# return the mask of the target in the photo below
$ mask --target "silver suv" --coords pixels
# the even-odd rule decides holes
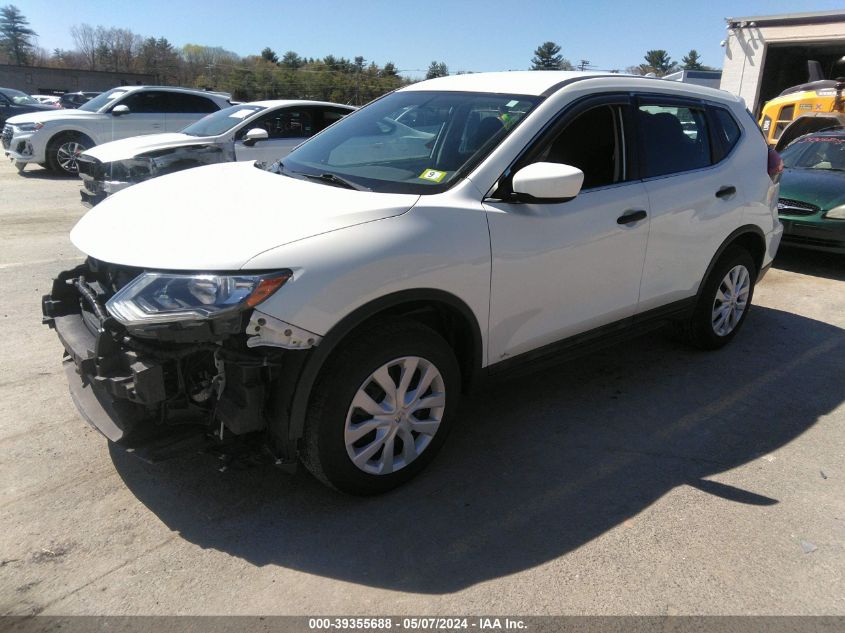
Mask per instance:
[[[207,114],[231,105],[228,94],[169,87],[147,86],[123,86],[103,93],[76,109],[53,110],[20,115],[8,118],[1,137],[5,153],[21,172],[28,163],[36,163],[55,171],[73,174],[78,172],[77,158],[85,150],[104,142],[140,135],[163,132],[176,132]]]

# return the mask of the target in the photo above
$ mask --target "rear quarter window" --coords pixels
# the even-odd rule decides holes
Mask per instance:
[[[719,107],[712,107],[713,119],[712,123],[715,140],[721,150],[721,157],[728,155],[737,144],[741,135],[741,128],[733,116],[727,109]]]

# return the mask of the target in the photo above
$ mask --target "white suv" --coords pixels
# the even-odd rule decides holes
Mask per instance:
[[[151,460],[165,456],[191,427],[224,451],[249,441],[262,443],[282,466],[301,460],[321,481],[351,493],[376,493],[403,483],[430,462],[455,420],[461,392],[483,377],[528,360],[556,356],[604,338],[666,321],[695,345],[713,350],[731,341],[746,320],[755,284],[769,267],[783,232],[776,213],[778,164],[740,100],[724,92],[648,78],[563,72],[515,72],[456,76],[418,83],[378,99],[307,141],[269,170],[246,163],[211,165],[147,181],[113,195],[89,212],[72,231],[72,242],[90,257],[85,264],[60,274],[42,305],[46,323],[55,328],[66,351],[67,374],[78,409],[108,438]]]
[[[230,106],[229,96],[225,94],[178,88],[149,86],[124,86],[103,93],[75,109],[64,109],[18,115],[8,118],[0,136],[5,153],[21,172],[29,163],[36,163],[56,171],[72,174],[78,173],[77,157],[85,150],[104,142],[158,132],[177,131],[208,114]]]

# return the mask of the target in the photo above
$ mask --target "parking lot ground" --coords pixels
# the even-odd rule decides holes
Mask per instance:
[[[529,375],[509,377],[468,398],[444,451],[423,476],[397,491],[375,498],[350,498],[327,490],[302,470],[292,477],[265,466],[218,471],[215,459],[207,455],[151,466],[111,447],[75,413],[60,365],[61,349],[54,333],[40,325],[40,300],[54,274],[80,257],[68,240],[68,231],[82,214],[76,182],[29,167],[23,178],[6,161],[0,164],[0,462],[0,614],[845,614],[845,263],[844,258],[786,251],[758,288],[745,329],[730,347],[715,353],[694,352],[656,333]]]

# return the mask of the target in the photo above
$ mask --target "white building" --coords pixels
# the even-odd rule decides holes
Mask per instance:
[[[727,34],[723,43],[725,52],[720,88],[743,97],[751,111],[758,115],[763,104],[787,88],[807,82],[807,60],[820,61],[826,79],[845,76],[845,11],[833,11],[727,18]]]

